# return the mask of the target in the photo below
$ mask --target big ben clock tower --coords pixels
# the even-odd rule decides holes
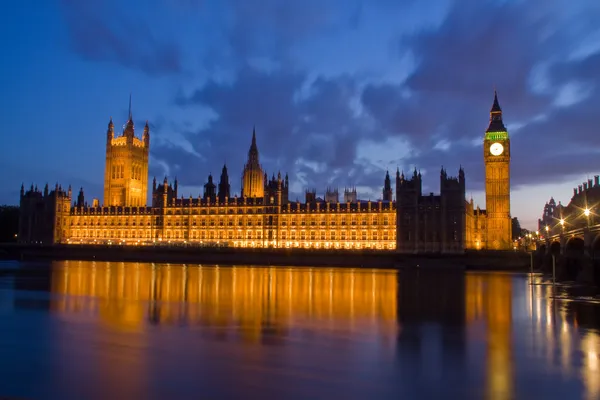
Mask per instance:
[[[508,133],[502,119],[502,111],[495,91],[494,101],[490,113],[490,122],[485,134],[484,145],[485,179],[487,226],[487,249],[507,250],[511,248],[512,238],[512,222],[510,214],[510,141]]]

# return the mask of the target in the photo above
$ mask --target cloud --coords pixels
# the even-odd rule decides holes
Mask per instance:
[[[179,47],[173,42],[164,40],[164,36],[159,36],[151,29],[149,24],[140,19],[118,13],[115,15],[110,11],[119,6],[110,1],[100,2],[86,2],[71,0],[62,0],[62,7],[68,31],[71,48],[77,54],[84,59],[97,62],[101,61],[115,63],[125,67],[142,71],[151,76],[179,73],[183,70],[181,53]]]
[[[557,17],[555,8],[533,2],[513,2],[455,1],[441,25],[403,36],[400,42],[400,54],[410,52],[416,60],[416,67],[411,75],[401,84],[379,83],[368,84],[361,97],[366,109],[381,129],[406,139],[414,149],[407,160],[426,170],[438,171],[441,163],[449,168],[460,163],[465,167],[470,191],[483,189],[483,152],[480,144],[487,126],[494,85],[498,89],[506,123],[519,128],[512,132],[512,181],[515,187],[555,181],[574,174],[588,172],[598,154],[587,146],[598,146],[598,140],[594,135],[595,106],[600,96],[597,82],[600,54],[587,54],[576,61],[566,61],[573,48],[568,44],[590,31],[569,31],[585,10]],[[588,11],[600,16],[597,9]]]
[[[310,1],[253,0],[224,2],[184,0],[160,3],[177,13],[182,24],[202,25],[202,32],[187,28],[199,35],[192,50],[166,41],[153,24],[119,15],[109,19],[93,4],[63,1],[73,48],[85,59],[114,62],[153,75],[177,73],[186,68],[194,69],[201,80],[183,84],[170,106],[195,122],[185,125],[164,111],[164,126],[154,130],[152,154],[156,163],[150,173],[177,175],[182,183],[200,188],[210,171],[215,175],[226,161],[234,189],[239,191],[240,176],[250,142],[252,127],[256,127],[261,160],[268,172],[289,172],[297,195],[302,197],[301,188],[358,185],[366,197],[379,192],[387,169],[419,167],[436,190],[440,165],[455,173],[461,164],[465,169],[470,192],[484,188],[482,140],[488,121],[494,86],[498,89],[506,124],[510,126],[513,159],[512,174],[515,187],[547,182],[587,171],[594,162],[594,146],[598,146],[594,108],[600,101],[598,75],[600,55],[594,43],[583,39],[596,29],[593,22],[600,12],[588,3],[527,1],[437,0],[432,10],[422,2]],[[201,60],[198,65],[184,63],[190,59]]]
[[[371,168],[368,172],[357,154],[358,144],[366,139],[375,142],[385,140],[385,136],[375,131],[367,118],[356,112],[352,102],[360,93],[360,87],[354,78],[346,76],[328,79],[320,77],[314,80],[305,72],[291,70],[274,73],[246,65],[241,69],[233,82],[209,81],[201,87],[186,94],[181,92],[174,102],[184,108],[210,107],[217,116],[207,127],[196,132],[189,132],[186,137],[193,144],[196,151],[207,158],[201,165],[202,170],[206,170],[227,161],[233,184],[239,188],[237,179],[246,160],[253,125],[256,129],[261,160],[269,175],[278,171],[290,173],[292,179],[299,179],[322,192],[328,186],[370,185],[376,181],[384,182],[385,170],[381,167]],[[190,156],[180,152],[168,153],[168,149],[161,148],[156,150],[163,158],[174,163],[181,163]],[[181,179],[191,180],[194,186],[204,182],[205,177],[197,178],[195,173],[182,171]]]

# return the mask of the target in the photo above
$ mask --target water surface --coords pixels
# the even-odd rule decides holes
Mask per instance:
[[[500,273],[444,273],[437,271],[407,271],[262,267],[225,267],[163,264],[62,261],[49,264],[18,264],[19,273],[0,273],[0,396],[34,399],[145,399],[222,398],[325,399],[336,395],[346,399],[427,398],[465,399],[600,398],[600,306],[554,299],[552,285],[529,285],[529,276]]]

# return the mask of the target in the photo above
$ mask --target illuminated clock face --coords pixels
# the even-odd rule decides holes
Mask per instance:
[[[503,145],[500,143],[496,143],[498,142],[494,143],[490,146],[490,153],[495,156],[498,156],[502,154],[504,150]]]

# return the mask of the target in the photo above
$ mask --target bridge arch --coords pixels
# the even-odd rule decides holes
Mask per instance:
[[[583,265],[585,254],[585,244],[584,239],[578,236],[573,236],[566,242],[564,254],[565,256],[565,280],[575,281]]]
[[[547,253],[547,247],[546,243],[541,243],[538,248],[539,253],[542,254],[542,255]]]
[[[550,254],[555,256],[556,257],[560,256],[561,252],[561,245],[560,241],[556,240],[551,242],[549,249]]]
[[[585,243],[583,238],[578,236],[573,236],[567,240],[565,248],[565,253],[568,255],[573,254],[571,255],[576,255],[583,254],[585,249]]]
[[[592,242],[590,250],[590,254],[592,259],[593,267],[594,283],[595,281],[596,286],[600,287],[600,233],[598,233]]]

